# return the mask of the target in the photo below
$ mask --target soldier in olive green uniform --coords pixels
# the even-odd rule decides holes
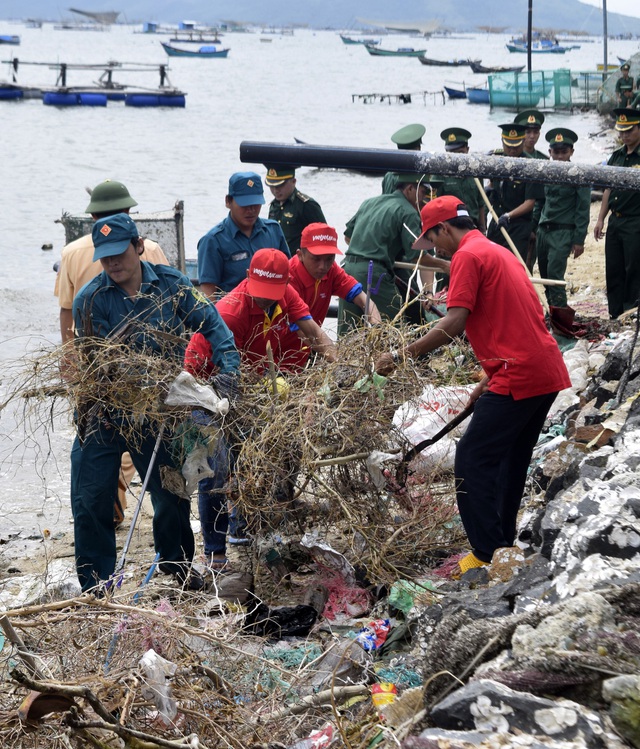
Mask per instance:
[[[528,253],[533,224],[533,211],[537,200],[544,200],[544,189],[541,185],[511,178],[493,182],[492,202],[499,217],[498,222],[492,221],[486,236],[492,241],[508,248],[508,244],[499,227],[505,227],[522,258],[531,270],[533,266]],[[525,135],[525,126],[515,123],[501,124],[504,156],[525,158],[523,151]]]
[[[278,221],[282,229],[290,251],[293,256],[300,247],[300,241],[303,228],[312,223],[326,223],[323,212],[317,201],[296,189],[295,166],[267,166],[267,175],[265,180],[275,198],[269,205],[269,219]]]
[[[569,255],[577,258],[584,253],[584,243],[588,228],[590,212],[590,188],[570,185],[549,184],[544,187],[545,198],[538,224],[537,241],[538,262],[541,277],[550,279],[564,280]],[[549,152],[552,160],[569,162],[574,152],[574,144],[579,137],[573,131],[563,128],[554,128],[544,136],[549,143]],[[567,307],[567,297],[565,287],[559,286],[548,286],[545,291],[550,307]]]
[[[605,263],[608,305],[610,316],[615,319],[624,311],[637,306],[640,293],[640,191],[615,189],[609,188],[604,191],[601,208],[594,230],[594,235],[597,241],[604,235],[603,228],[606,215],[611,209],[611,215],[608,222],[605,244]],[[623,146],[613,152],[607,163],[612,166],[640,168],[640,111],[628,108],[620,108],[613,111],[616,118],[615,128],[618,132]]]
[[[625,63],[621,67],[622,76],[617,80],[615,88],[618,100],[619,107],[624,108],[629,107],[633,94],[633,90],[634,86],[633,79],[629,74],[630,68],[629,64]]]
[[[485,207],[473,177],[464,177],[444,176],[437,190],[438,196],[445,195],[452,195],[459,198],[467,207],[470,215],[478,228],[482,233],[486,233]],[[468,142],[471,136],[470,132],[462,128],[453,127],[443,130],[439,136],[444,140],[445,152],[467,154],[469,150]]]
[[[392,142],[396,144],[398,149],[403,150],[421,151],[422,139],[426,131],[425,125],[417,124],[410,124],[396,131],[391,137]],[[382,194],[392,194],[397,187],[398,177],[397,173],[393,172],[388,172],[384,177],[382,183]]]
[[[514,119],[514,123],[524,125],[525,127],[525,137],[523,153],[528,157],[537,159],[548,160],[549,157],[535,148],[541,133],[541,128],[545,120],[544,114],[534,109],[522,110]]]
[[[382,317],[392,319],[401,308],[402,300],[395,283],[394,262],[405,256],[410,261],[415,260],[419,254],[411,248],[420,231],[420,219],[419,210],[425,199],[428,189],[423,183],[423,176],[418,174],[398,174],[398,188],[391,194],[383,194],[366,200],[347,224],[345,236],[349,244],[343,266],[345,271],[359,281],[367,293],[369,263],[373,260],[373,273],[371,294]],[[362,317],[362,311],[358,307],[341,299],[339,303],[338,321],[338,334],[344,334]]]

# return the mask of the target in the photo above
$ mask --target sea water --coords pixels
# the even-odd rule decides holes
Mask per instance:
[[[128,65],[169,63],[170,82],[187,93],[186,109],[131,108],[112,101],[105,107],[45,107],[39,99],[0,103],[1,152],[0,207],[0,321],[1,403],[28,355],[35,356],[59,343],[58,306],[53,294],[55,275],[52,268],[64,244],[64,230],[56,221],[63,212],[82,213],[88,202],[87,190],[108,177],[125,182],[143,212],[170,209],[177,200],[184,200],[186,256],[195,258],[198,239],[226,215],[224,200],[230,173],[240,170],[265,171],[262,165],[242,164],[239,159],[239,143],[244,140],[292,144],[295,137],[314,145],[391,148],[390,135],[401,126],[418,121],[427,127],[422,150],[441,151],[440,131],[455,125],[472,131],[471,150],[485,152],[500,145],[499,123],[512,121],[513,112],[447,99],[440,94],[443,86],[482,85],[487,78],[466,68],[425,67],[417,59],[371,57],[362,46],[347,46],[331,31],[296,30],[294,36],[271,36],[272,44],[260,43],[260,34],[226,34],[220,41],[231,50],[227,59],[167,58],[160,45],[161,36],[139,34],[133,26],[117,26],[106,32],[54,30],[48,23],[41,29],[15,29],[23,37],[21,47],[2,50],[2,61],[17,55],[22,61],[46,63],[99,64],[114,60]],[[66,418],[38,424],[25,412],[22,400],[0,411],[0,540],[12,532],[68,526],[68,461],[73,429]],[[321,202],[327,221],[341,232],[362,201],[380,192],[380,179],[344,171],[300,168],[297,186]],[[467,35],[429,40],[396,35],[384,37],[382,46],[392,49],[410,46],[426,50],[428,57],[481,59],[484,65],[525,65],[526,55],[508,53],[505,35]],[[548,113],[543,130],[565,125],[580,136],[574,161],[600,164],[614,144],[610,137],[589,137],[607,126],[596,113]],[[593,70],[603,57],[602,43],[595,41],[563,55],[533,55],[534,70]],[[26,65],[19,69],[19,81],[25,85],[53,86],[58,70]],[[112,73],[115,81],[153,88],[160,81],[157,72],[120,73]],[[412,93],[410,104],[352,100],[354,94],[401,94]],[[633,54],[638,42],[609,42],[610,61]],[[102,73],[97,71],[68,71],[68,85],[88,85]],[[6,63],[0,77],[10,78]]]

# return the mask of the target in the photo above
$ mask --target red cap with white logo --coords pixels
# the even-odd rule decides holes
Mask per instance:
[[[338,236],[336,230],[328,225],[323,223],[313,223],[306,226],[303,231],[301,236],[300,247],[308,250],[312,255],[343,254],[337,247]]]
[[[248,278],[248,291],[251,296],[269,300],[278,301],[284,296],[289,277],[289,259],[283,252],[277,249],[264,248],[257,251],[251,259]]]

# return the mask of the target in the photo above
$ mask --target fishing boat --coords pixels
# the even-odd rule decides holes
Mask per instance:
[[[422,57],[426,54],[426,49],[418,50],[409,47],[399,48],[396,50],[383,49],[372,45],[366,44],[365,47],[370,55],[377,56],[409,57]]]
[[[0,35],[0,44],[15,45],[20,45],[20,35]]]
[[[574,45],[571,47],[562,46],[551,40],[541,40],[532,42],[531,47],[531,53],[563,54],[572,49],[579,48],[579,45]],[[528,53],[528,45],[526,40],[512,40],[506,44],[507,49],[513,53]]]
[[[380,44],[380,40],[370,38],[354,39],[356,38],[340,35],[342,42],[346,45],[370,45],[374,46]]]
[[[446,86],[442,86],[450,99],[466,99],[467,97],[466,89],[461,90],[453,88]]]
[[[476,104],[490,104],[490,100],[489,89],[485,87],[466,87],[466,97],[469,103]]]
[[[441,60],[436,60],[431,58],[423,57],[418,57],[420,63],[430,66],[436,66],[451,67],[464,66],[471,65],[472,61],[467,59],[458,59],[445,61]],[[474,63],[479,61],[473,61]]]
[[[160,42],[168,56],[173,57],[226,58],[229,52],[229,48],[221,49],[211,45],[202,45],[198,50],[190,49],[182,49],[165,42]]]
[[[524,65],[512,67],[504,66],[484,66],[478,61],[470,61],[469,65],[474,73],[486,74],[512,72],[520,72],[524,69]]]

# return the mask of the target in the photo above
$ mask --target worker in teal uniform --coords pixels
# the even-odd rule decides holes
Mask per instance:
[[[321,207],[315,199],[298,190],[295,172],[296,167],[291,165],[266,165],[267,171],[265,181],[274,197],[269,207],[269,219],[278,221],[282,229],[292,257],[300,247],[300,240],[303,229],[311,223],[326,223],[325,218]]]
[[[585,238],[587,234],[590,214],[591,191],[589,187],[569,185],[547,184],[544,188],[545,197],[538,223],[537,236],[537,248],[540,277],[564,281],[568,258],[572,256],[575,260],[583,254]],[[549,153],[553,161],[569,162],[574,152],[574,145],[578,138],[576,133],[566,128],[554,128],[546,133],[545,137],[549,144]],[[546,286],[545,290],[553,319],[555,308],[567,308],[567,295],[565,286]],[[563,315],[564,325],[568,328],[573,321],[573,315]]]
[[[149,476],[148,486],[154,511],[153,530],[155,549],[160,557],[159,570],[176,576],[178,583],[197,591],[204,587],[203,578],[191,567],[195,546],[190,520],[190,501],[178,495],[164,485],[161,475],[165,469],[180,470],[171,451],[171,436],[168,429],[159,443],[154,429],[137,414],[101,403],[96,392],[97,408],[84,415],[90,421],[85,426],[82,414],[78,415],[78,433],[71,452],[71,505],[74,522],[75,559],[78,577],[83,591],[95,588],[99,594],[115,570],[116,546],[113,519],[113,498],[117,489],[121,455],[128,451],[140,476]],[[127,214],[120,213],[97,220],[93,227],[94,261],[100,260],[104,270],[80,290],[73,301],[73,319],[80,349],[86,338],[117,339],[120,345],[150,357],[172,358],[180,368],[186,345],[185,332],[199,332],[210,342],[212,368],[233,383],[240,363],[233,336],[216,309],[191,283],[189,279],[173,267],[140,261],[143,243],[135,223]]]
[[[625,311],[638,305],[640,293],[640,191],[608,188],[604,192],[600,211],[594,230],[594,235],[597,241],[604,235],[604,221],[609,211],[612,211],[608,221],[605,244],[605,267],[608,307],[610,316],[615,319]],[[628,167],[640,169],[640,111],[629,108],[620,108],[612,111],[616,119],[615,128],[623,145],[612,153],[607,163],[611,166]]]

